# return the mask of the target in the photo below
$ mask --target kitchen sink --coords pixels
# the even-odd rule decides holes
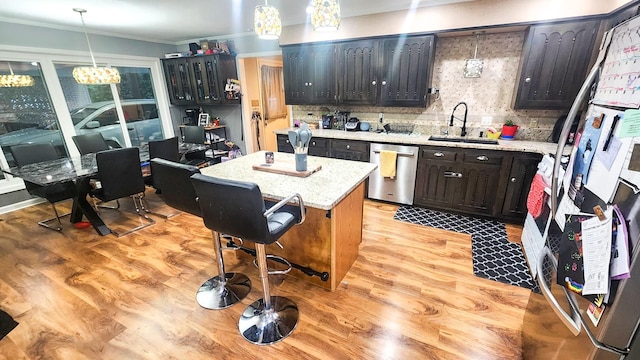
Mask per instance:
[[[499,141],[492,139],[473,138],[455,137],[450,137],[430,136],[428,140],[433,141],[446,142],[467,143],[476,144],[480,144],[497,145]]]

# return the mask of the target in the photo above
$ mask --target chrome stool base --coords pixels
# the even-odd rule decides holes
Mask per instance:
[[[264,307],[264,299],[260,299],[254,302],[244,310],[239,321],[239,331],[246,340],[257,345],[267,345],[275,343],[284,339],[294,330],[297,325],[299,317],[299,313],[297,305],[291,300],[285,297],[275,296],[271,296],[271,309],[266,310]]]
[[[247,296],[251,289],[251,280],[244,274],[231,272],[225,274],[226,281],[222,282],[220,276],[213,277],[202,284],[197,293],[196,298],[199,305],[208,309],[223,309],[235,304]]]

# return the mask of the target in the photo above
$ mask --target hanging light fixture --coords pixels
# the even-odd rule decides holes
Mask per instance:
[[[7,62],[10,71],[10,75],[0,75],[0,87],[19,87],[34,86],[34,78],[29,75],[15,75],[13,71],[9,62]]]
[[[90,43],[83,17],[83,15],[87,10],[79,8],[73,8],[73,11],[78,12],[80,16],[92,61],[93,65],[92,67],[75,67],[72,72],[73,76],[77,83],[82,84],[117,84],[121,82],[120,74],[117,68],[97,67]]]
[[[338,0],[313,0],[313,11],[311,17],[311,22],[315,31],[322,32],[326,32],[337,31],[340,25],[340,6]]]
[[[272,6],[269,6],[267,0],[265,0],[265,5],[260,5],[256,6],[254,14],[254,29],[259,38],[271,40],[278,39],[281,33],[282,27],[278,9]]]

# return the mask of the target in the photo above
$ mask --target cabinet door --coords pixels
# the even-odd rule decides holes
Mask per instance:
[[[198,57],[187,59],[192,81],[194,88],[195,102],[199,104],[212,104],[220,102],[219,89],[216,74],[216,66],[214,57]]]
[[[308,87],[312,90],[308,99],[308,104],[330,104],[335,103],[335,93],[336,89],[335,84],[335,45],[317,45],[309,48],[308,56],[310,60],[309,67],[309,72],[307,76],[308,82]]]
[[[277,135],[277,151],[279,152],[290,153],[294,153],[294,152],[293,148],[290,143],[287,135]]]
[[[195,100],[193,93],[187,60],[183,58],[178,58],[176,59],[167,59],[163,60],[163,64],[165,72],[165,76],[169,93],[170,102],[174,105],[186,105],[193,104]]]
[[[344,43],[337,46],[336,54],[338,63],[337,78],[338,92],[338,104],[361,105],[375,105],[378,97],[378,48],[379,40],[362,40],[352,42]]]
[[[228,80],[233,79],[238,80],[238,77],[236,63],[236,59],[234,56],[225,54],[220,54],[215,56],[216,66],[216,86],[218,90],[217,96],[219,96],[221,102],[225,104],[240,104],[240,96],[239,92],[226,92],[225,89]]]
[[[334,45],[313,45],[303,44],[283,48],[283,70],[285,97],[286,104],[293,105],[318,104],[330,104],[335,103],[335,49]]]
[[[460,187],[454,198],[454,207],[459,210],[476,214],[489,216],[494,214],[494,206],[497,202],[498,195],[497,190],[500,183],[500,178],[503,156],[500,152],[466,150],[463,154],[463,165],[462,175],[460,178]]]
[[[455,150],[422,146],[420,149],[414,197],[414,204],[425,206],[432,206],[449,209],[452,203],[452,198],[455,193],[459,181],[456,163],[457,152]]]
[[[580,88],[587,73],[599,27],[599,20],[533,26],[529,28],[525,41],[521,66],[521,72],[513,108],[569,109]]]
[[[512,161],[502,209],[502,215],[513,219],[523,221],[527,212],[526,202],[532,180],[537,171],[537,165],[543,156],[539,154],[523,154],[514,156]]]
[[[426,36],[410,36],[384,40],[383,44],[382,77],[380,85],[380,95],[379,106],[416,107],[425,107],[427,103],[427,90],[431,77],[434,54],[434,35]]]

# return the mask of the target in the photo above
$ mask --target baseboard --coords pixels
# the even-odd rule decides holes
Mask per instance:
[[[0,207],[0,214],[3,214],[18,210],[25,208],[45,202],[45,200],[43,199],[38,198],[34,198],[32,199],[28,199],[23,201]]]

